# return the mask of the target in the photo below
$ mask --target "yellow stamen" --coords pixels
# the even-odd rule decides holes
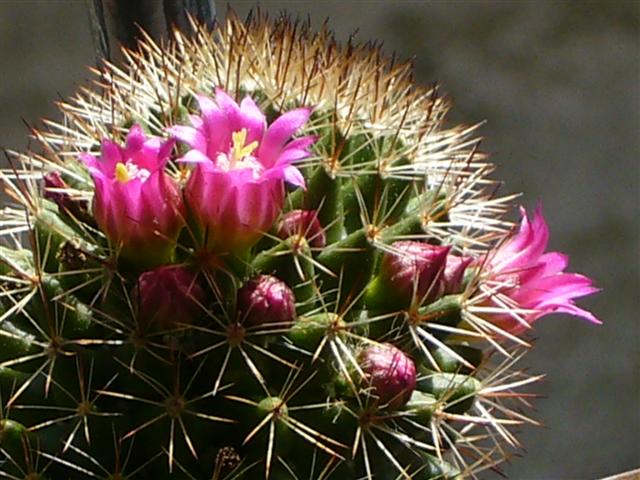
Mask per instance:
[[[131,178],[129,174],[129,172],[125,164],[120,162],[119,161],[116,165],[115,170],[115,177],[118,182],[123,183],[127,183]]]
[[[253,152],[258,146],[258,142],[254,141],[247,145],[245,145],[247,137],[247,129],[244,128],[239,131],[232,133],[232,150],[231,154],[234,161],[240,161],[245,157],[253,153]]]

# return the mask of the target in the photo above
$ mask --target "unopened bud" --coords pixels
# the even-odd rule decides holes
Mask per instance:
[[[88,223],[92,223],[92,219],[88,212],[88,202],[84,200],[72,198],[70,194],[64,190],[69,189],[69,185],[65,182],[60,173],[56,171],[52,171],[43,176],[44,186],[44,197],[57,205],[61,212],[66,212],[83,221]]]
[[[470,257],[462,257],[451,254],[447,256],[445,268],[443,273],[444,293],[447,294],[453,294],[458,293],[462,290],[464,275],[467,268],[473,259]]]
[[[393,252],[386,253],[382,260],[381,275],[392,290],[406,301],[410,301],[415,296],[422,303],[429,302],[442,294],[444,289],[443,276],[450,247],[437,246],[415,241],[398,241],[391,245]]]
[[[138,284],[139,305],[138,318],[140,325],[147,327],[152,325],[160,329],[174,328],[179,325],[190,324],[202,313],[199,305],[204,302],[204,292],[196,280],[196,276],[188,269],[182,266],[173,265],[160,267],[144,273],[139,277]]]
[[[414,362],[403,352],[391,344],[385,343],[369,347],[362,351],[358,357],[358,362],[365,375],[365,380],[372,390],[372,394],[376,396],[380,405],[385,405],[391,409],[396,409],[404,405],[410,398],[416,386],[416,368]]]
[[[282,281],[274,276],[266,275],[260,275],[248,281],[243,287],[238,290],[237,299],[238,310],[240,315],[240,321],[247,326],[255,326],[267,324],[290,324],[295,318],[295,297],[290,288]]]
[[[281,238],[285,239],[294,235],[299,235],[307,239],[309,246],[321,248],[326,245],[326,235],[319,221],[317,212],[313,210],[294,210],[285,214],[279,226],[277,234]]]

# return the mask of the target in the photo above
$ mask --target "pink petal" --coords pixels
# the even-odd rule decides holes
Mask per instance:
[[[101,150],[100,161],[98,162],[99,168],[108,178],[113,178],[115,167],[118,162],[123,162],[122,149],[120,146],[108,139],[103,139],[101,146]]]
[[[559,274],[541,279],[536,283],[534,288],[540,292],[540,296],[544,298],[555,298],[557,299],[564,298],[568,299],[582,297],[599,291],[599,288],[593,286],[591,280],[583,275],[566,273],[567,274]]]
[[[144,168],[151,172],[155,172],[164,168],[168,160],[171,150],[175,144],[175,139],[170,139],[166,141],[156,137],[150,137],[143,143],[137,151],[128,151],[127,155],[135,162],[138,167]]]
[[[306,190],[306,185],[305,180],[302,174],[299,169],[292,165],[286,166],[283,171],[285,181],[295,186],[302,188]]]
[[[220,109],[216,103],[210,98],[206,96],[202,95],[198,95],[197,98],[199,106],[200,112],[201,110],[202,115],[205,119],[209,117],[214,116],[220,113]],[[195,128],[198,126],[194,124]]]
[[[263,164],[268,167],[276,163],[278,155],[286,142],[300,128],[306,123],[311,113],[311,109],[305,108],[301,108],[287,112],[276,119],[268,128],[258,151],[258,156]]]
[[[530,251],[531,255],[538,257],[542,255],[548,244],[549,234],[549,230],[542,213],[542,208],[539,204],[534,214],[534,218],[532,224],[533,240],[530,246]]]
[[[564,304],[555,306],[552,310],[545,313],[565,313],[583,318],[594,324],[602,324],[603,322],[590,312],[580,308],[575,305],[571,304]]]
[[[80,160],[85,164],[94,178],[99,177],[105,177],[105,176],[101,169],[101,165],[97,158],[94,155],[86,153],[80,153],[79,156]]]
[[[211,159],[201,151],[193,149],[189,151],[183,156],[178,159],[178,162],[191,163],[203,164],[207,164],[211,163]]]
[[[201,105],[207,105],[206,110],[202,110],[202,127],[199,129],[206,139],[206,148],[201,151],[208,154],[211,158],[215,158],[218,153],[227,153],[231,145],[231,137],[233,130],[228,118],[226,111],[222,110],[211,100],[205,97],[201,97]]]
[[[243,127],[242,123],[243,116],[239,106],[235,100],[231,98],[228,94],[218,87],[216,90],[216,102],[222,111],[224,112],[231,131],[233,132],[241,130]]]
[[[255,103],[251,97],[247,96],[242,100],[240,107],[242,118],[243,128],[246,128],[248,132],[246,143],[248,144],[254,141],[260,141],[263,135],[266,122],[266,119],[263,113]]]
[[[202,118],[199,116],[191,114],[189,114],[188,117],[191,124],[195,129],[199,130],[203,129],[203,125],[204,125]]]
[[[305,150],[311,146],[315,142],[318,140],[318,137],[313,135],[306,136],[300,137],[293,140],[287,144],[286,149],[301,149]]]
[[[126,148],[134,150],[140,150],[146,139],[146,137],[142,128],[139,124],[134,124],[130,129],[126,139]]]
[[[167,129],[168,133],[172,135],[177,139],[187,144],[195,149],[205,153],[207,152],[207,143],[203,134],[198,130],[192,127],[184,126],[174,126]]]
[[[545,265],[545,275],[551,275],[556,273],[563,272],[568,265],[568,256],[564,254],[556,252],[549,252],[544,254],[540,257],[539,261]]]
[[[159,163],[164,166],[169,158],[172,151],[176,143],[175,139],[171,138],[163,142],[158,152],[158,157],[160,161]]]

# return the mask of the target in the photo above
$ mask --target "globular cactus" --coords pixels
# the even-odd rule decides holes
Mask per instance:
[[[201,27],[192,38],[177,33],[167,46],[145,40],[122,66],[107,64],[91,85],[60,106],[64,119],[33,133],[40,147],[25,154],[14,153],[2,179],[11,203],[2,208],[0,260],[0,444],[2,477],[33,479],[93,478],[276,479],[417,479],[462,478],[499,465],[519,445],[511,429],[530,422],[528,386],[537,379],[514,367],[529,346],[525,336],[533,321],[549,312],[565,312],[598,322],[593,315],[575,306],[571,299],[594,292],[589,278],[565,273],[566,257],[545,252],[549,233],[540,210],[530,220],[524,211],[519,229],[504,219],[516,197],[497,195],[491,165],[479,150],[475,126],[445,127],[448,104],[435,89],[413,85],[410,65],[384,57],[375,44],[337,44],[326,29],[314,34],[308,25],[281,19],[273,23],[258,14],[244,23],[231,15],[213,32]]]

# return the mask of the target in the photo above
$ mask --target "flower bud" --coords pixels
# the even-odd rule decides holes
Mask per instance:
[[[302,210],[294,210],[285,214],[279,226],[277,234],[280,238],[286,239],[294,235],[300,235],[307,239],[309,246],[321,248],[326,245],[326,235],[318,219],[317,212],[312,210],[308,211]]]
[[[378,403],[392,409],[400,408],[409,400],[416,386],[416,368],[414,362],[403,352],[389,343],[384,343],[366,348],[358,355],[358,362],[365,375],[365,380],[375,396],[378,397]]]
[[[392,291],[406,302],[410,302],[412,298],[416,298],[422,303],[428,303],[443,294],[444,286],[443,272],[444,272],[448,254],[450,247],[437,246],[415,241],[396,241],[391,246],[393,252],[386,253],[382,260],[381,275],[385,282]]]
[[[268,275],[261,275],[248,281],[243,287],[238,290],[237,299],[237,306],[241,322],[246,326],[256,326],[268,324],[282,324],[286,325],[292,322],[295,316],[295,297],[290,288],[278,278]]]
[[[204,301],[204,291],[197,282],[196,275],[183,266],[174,265],[160,267],[142,274],[138,280],[138,322],[143,328],[152,326],[161,330],[173,328],[186,324],[192,324],[196,318],[202,314],[201,305]]]
[[[69,195],[61,190],[68,188],[68,186],[58,171],[52,171],[43,176],[44,186],[44,197],[49,200],[57,204],[61,210],[66,208],[70,201]]]
[[[91,223],[90,215],[87,210],[88,204],[85,200],[73,199],[70,194],[63,190],[69,189],[69,185],[64,180],[58,171],[52,171],[43,176],[44,188],[44,197],[56,204],[61,212],[67,212],[80,220]]]
[[[460,293],[463,283],[464,276],[466,269],[473,260],[471,257],[462,257],[450,254],[447,256],[445,268],[443,274],[444,294],[449,294]]]

